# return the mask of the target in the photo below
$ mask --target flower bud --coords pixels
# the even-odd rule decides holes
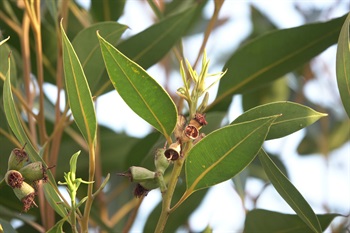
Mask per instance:
[[[155,155],[155,159],[154,161],[156,169],[156,170],[162,174],[164,174],[165,171],[168,167],[170,163],[170,162],[165,155],[165,149],[161,148],[162,149],[158,149]]]
[[[8,170],[18,170],[22,168],[29,159],[28,154],[24,151],[24,147],[20,149],[18,148],[13,149],[8,160]]]
[[[155,172],[153,172],[145,168],[136,166],[131,166],[126,173],[119,173],[118,175],[129,177],[131,182],[135,182],[137,183],[149,180],[154,180],[155,176]]]
[[[47,180],[46,168],[43,165],[41,161],[36,161],[25,166],[19,170],[27,182],[31,182],[39,180]]]
[[[15,170],[9,170],[5,175],[5,182],[12,188],[21,188],[23,183],[24,178],[23,177],[21,173]]]
[[[164,152],[165,157],[169,160],[172,160],[173,161],[178,159],[181,154],[181,145],[178,140],[177,142],[174,143],[170,145],[168,149]]]
[[[37,207],[36,203],[34,202],[35,194],[36,196],[34,188],[27,183],[25,182],[23,182],[22,186],[19,188],[14,188],[13,190],[18,199],[22,201],[23,205],[23,211],[26,212],[33,206],[35,206]]]

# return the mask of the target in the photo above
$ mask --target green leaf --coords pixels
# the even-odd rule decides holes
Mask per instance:
[[[336,61],[336,70],[338,87],[343,105],[348,116],[350,117],[350,31],[350,12],[344,23],[339,36],[338,43]]]
[[[246,217],[244,229],[244,233],[268,232],[269,233],[302,233],[314,233],[297,215],[285,214],[280,213],[261,209],[255,209],[248,212]],[[335,217],[340,216],[339,214],[325,214],[323,215],[317,215],[321,225],[322,231],[325,231],[329,225]]]
[[[322,231],[320,223],[317,217],[314,212],[310,206],[300,193],[288,179],[283,174],[273,162],[264,150],[260,150],[259,154],[259,158],[264,169],[268,177],[273,185],[277,191],[281,196],[290,206],[297,214],[300,218],[313,232],[317,232],[321,233]]]
[[[342,120],[334,119],[331,118],[328,124],[327,142],[328,150],[332,151],[342,146],[346,143],[350,141],[349,127],[350,123],[350,119],[346,119]],[[322,129],[320,129],[319,125],[313,125],[312,127],[308,127],[305,136],[299,144],[297,150],[298,154],[301,155],[319,154],[321,155],[324,153],[319,145],[319,140],[320,140],[319,136],[322,135]]]
[[[99,35],[101,50],[110,79],[113,85],[123,99],[133,111],[163,134],[168,140],[176,124],[177,118],[177,111],[174,103],[166,91],[140,66],[128,58],[110,44]]]
[[[12,131],[21,144],[24,145],[26,144],[26,150],[29,156],[31,162],[37,161],[41,161],[47,167],[45,161],[40,157],[27,135],[24,129],[20,120],[19,115],[16,108],[11,88],[10,73],[10,59],[8,62],[9,66],[5,82],[3,89],[3,93],[4,109],[7,121]],[[56,204],[62,200],[57,193],[57,186],[54,178],[50,170],[47,170],[48,178],[49,176],[48,184],[44,186],[45,196],[47,192],[51,193],[50,197],[46,196],[46,198],[52,207],[56,212],[62,216],[68,215],[63,205],[58,205]]]
[[[286,77],[282,78],[278,79],[273,82],[269,85],[259,88],[251,92],[246,93],[242,95],[242,103],[243,111],[246,111],[254,107],[265,104],[280,101],[287,101],[290,95],[290,89],[288,85],[288,81]]]
[[[327,22],[311,24],[293,28],[273,31],[247,43],[236,51],[227,62],[223,70],[229,69],[225,76],[220,82],[217,96],[215,100],[206,110],[218,109],[226,110],[231,100],[232,94],[242,93],[262,86],[297,68],[335,43],[336,43],[342,25],[345,19],[344,16]]]
[[[76,123],[78,127],[85,139],[90,145],[94,142],[96,134],[96,126],[97,128],[96,118],[93,101],[91,94],[84,72],[77,56],[72,46],[63,29],[62,22],[61,25],[62,40],[63,52],[63,62],[65,77],[65,81],[69,104]]]
[[[75,51],[78,56],[86,75],[87,80],[92,93],[95,93],[107,81],[109,82],[107,75],[103,75],[105,70],[105,68],[100,49],[99,48],[99,42],[96,36],[96,30],[107,39],[110,43],[115,44],[120,38],[123,33],[128,27],[125,25],[119,24],[115,22],[101,22],[93,25],[79,32],[75,38],[73,39],[72,44],[75,49]],[[103,2],[102,0],[97,2]]]
[[[91,0],[90,12],[93,17],[95,21],[117,21],[120,16],[122,15],[126,1],[127,0],[102,0],[104,1],[98,0]]]
[[[267,140],[272,139],[283,137],[299,130],[307,126],[312,124],[316,121],[322,117],[327,116],[327,114],[317,112],[310,108],[306,106],[291,102],[285,101],[279,102],[271,103],[259,106],[251,109],[241,115],[234,120],[231,124],[243,122],[263,117],[274,116],[272,115],[282,114],[279,118],[274,121],[266,138]]]
[[[45,233],[59,233],[64,232],[63,229],[63,225],[67,220],[69,215],[66,216],[66,217],[60,220],[48,231]]]
[[[164,19],[158,23],[152,26],[121,43],[117,47],[121,52],[144,68],[145,70],[160,60],[179,40],[182,37],[192,21],[196,11],[195,6],[185,11],[169,17]]]
[[[189,194],[199,189],[206,188],[232,178],[240,172],[251,163],[260,149],[263,142],[272,123],[278,116],[272,116],[270,117],[256,119],[251,121],[228,126],[215,131],[205,137],[191,149],[186,160],[185,169],[186,173],[187,191]]]

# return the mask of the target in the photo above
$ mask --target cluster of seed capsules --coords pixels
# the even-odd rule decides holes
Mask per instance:
[[[168,167],[172,161],[178,160],[181,156],[182,159],[182,145],[187,142],[191,140],[195,143],[204,137],[204,133],[200,134],[200,130],[203,126],[207,125],[207,121],[205,119],[205,115],[200,113],[196,113],[193,119],[192,118],[187,125],[185,116],[179,115],[177,125],[174,134],[176,138],[176,142],[172,143],[167,149],[163,148],[157,150],[154,161],[155,165],[155,171],[151,171],[143,167],[133,166],[129,168],[127,172],[118,174],[120,175],[128,177],[131,182],[137,183],[136,187],[134,191],[134,196],[139,198],[147,195],[150,190],[155,189],[159,187],[162,193],[166,191],[166,186],[164,182],[163,177],[165,171]]]
[[[29,158],[23,147],[22,149],[17,148],[13,150],[10,155],[8,162],[8,169],[4,179],[7,185],[11,187],[14,192],[16,196],[23,204],[23,211],[26,212],[32,207],[37,206],[35,202],[35,197],[37,194],[37,189],[39,180],[47,181],[47,173],[46,175],[47,168],[39,161],[33,162],[29,162]]]

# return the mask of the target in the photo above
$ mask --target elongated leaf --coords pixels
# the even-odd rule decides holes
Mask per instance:
[[[41,161],[47,167],[45,161],[41,158],[26,134],[19,117],[19,114],[16,109],[11,88],[10,73],[10,59],[8,62],[9,66],[3,90],[3,94],[4,108],[5,113],[8,124],[16,137],[22,145],[26,145],[26,150],[31,162],[37,161]],[[47,199],[52,207],[56,212],[62,216],[66,216],[68,214],[65,210],[63,205],[57,205],[57,203],[61,202],[61,198],[57,195],[57,186],[54,178],[50,170],[47,170],[47,174],[49,178],[48,181],[49,185],[44,185],[45,196],[47,192],[52,193],[50,197],[46,196],[46,200]]]
[[[244,231],[244,233],[254,233],[258,232],[279,233],[281,232],[286,233],[314,233],[297,215],[285,214],[266,210],[260,209],[254,209],[256,210],[249,211],[246,217]],[[335,217],[340,216],[339,214],[325,214],[323,215],[317,215],[321,225],[322,231],[325,231],[329,225]]]
[[[131,59],[136,62],[145,69],[149,68],[152,65],[159,61],[179,40],[184,34],[186,30],[189,26],[196,12],[196,8],[193,7],[185,11],[167,18],[141,32],[118,45],[117,48],[124,54]]]
[[[187,188],[186,192],[190,193],[199,189],[206,188],[232,178],[252,162],[259,150],[266,136],[270,126],[277,116],[272,116],[270,117],[262,118],[251,121],[228,126],[215,131],[204,138],[190,150],[185,165]]]
[[[281,114],[283,115],[275,120],[272,124],[267,137],[266,136],[266,140],[278,138],[288,135],[301,129],[313,123],[322,117],[327,116],[327,114],[320,113],[306,106],[291,102],[284,101],[282,102],[276,102],[263,105],[253,108],[244,113],[234,120],[231,124],[248,121],[259,118]]]
[[[339,36],[336,60],[336,70],[338,87],[343,105],[346,111],[348,116],[350,117],[350,31],[349,33],[350,27],[350,12],[344,23]]]
[[[299,27],[274,31],[257,38],[238,49],[226,63],[224,70],[228,69],[227,73],[220,83],[216,100],[206,109],[209,111],[214,109],[226,110],[233,94],[245,92],[264,85],[267,83],[280,77],[286,73],[295,69],[323,51],[336,42],[342,25],[345,19],[345,16],[327,22],[305,25]]]
[[[300,218],[313,232],[317,232],[321,233],[322,231],[320,223],[317,217],[311,207],[303,197],[300,193],[282,172],[278,168],[269,157],[264,150],[261,149],[259,153],[259,159],[268,177],[273,185],[277,191],[281,196],[290,206],[297,214]]]
[[[75,51],[78,56],[86,75],[87,81],[88,81],[91,92],[94,93],[107,81],[109,81],[106,74],[103,76],[105,68],[100,48],[99,47],[99,42],[96,36],[96,30],[108,41],[114,45],[120,38],[123,32],[127,29],[126,25],[119,24],[115,22],[103,22],[92,25],[78,33],[72,42],[72,44],[75,49]],[[102,0],[97,2],[103,2]]]
[[[101,50],[110,79],[113,85],[123,99],[133,111],[163,134],[166,138],[170,138],[170,135],[174,129],[177,119],[177,111],[174,103],[165,90],[140,66],[128,58],[110,44],[99,35]]]
[[[65,81],[69,104],[76,123],[85,139],[89,144],[92,144],[95,138],[96,134],[96,129],[97,125],[95,112],[91,94],[88,84],[86,80],[84,72],[77,56],[71,44],[64,31],[61,23],[62,42],[63,48],[63,62],[65,77]]]

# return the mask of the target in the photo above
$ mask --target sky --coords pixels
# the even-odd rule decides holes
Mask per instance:
[[[350,155],[350,143],[331,154],[328,161],[319,155],[301,157],[296,152],[296,147],[301,140],[305,132],[301,130],[285,138],[270,141],[265,144],[268,151],[282,154],[281,159],[286,166],[292,182],[302,194],[312,207],[316,213],[325,213],[324,204],[331,207],[332,211],[346,215],[350,213]],[[280,28],[295,27],[304,24],[304,20],[294,8],[295,1],[302,9],[314,8],[323,9],[333,5],[336,1],[317,0],[293,1],[262,0],[258,1],[226,0],[223,6],[219,18],[228,17],[229,19],[225,26],[215,30],[208,41],[207,52],[208,58],[212,61],[218,59],[228,50],[233,51],[245,37],[249,35],[251,28],[250,20],[249,3],[255,6],[265,14]],[[241,232],[244,223],[245,213],[240,199],[234,190],[232,181],[228,181],[212,187],[199,207],[190,218],[191,229],[195,232],[201,231],[209,224],[215,232]],[[111,92],[99,98],[97,104],[97,116],[99,121],[118,132],[123,131],[135,137],[142,137],[146,135],[152,130],[150,126],[131,111],[116,92]],[[335,80],[335,56],[336,46],[332,46],[317,58],[316,66],[324,63],[330,67],[330,74],[318,74],[319,78],[308,84],[304,91],[311,100],[324,106],[332,106],[339,103],[339,98]],[[125,13],[118,22],[130,26],[125,36],[133,35],[153,24],[152,12],[145,1],[132,0],[127,2]],[[258,200],[256,207],[286,213],[295,213],[279,195],[272,186],[268,186]],[[159,191],[151,191],[142,204],[136,221],[131,232],[142,232],[142,228],[147,215],[160,200],[161,196]],[[184,40],[184,47],[185,55],[192,64],[200,47],[201,34]],[[349,11],[346,1],[338,1],[338,5],[330,12],[323,12],[325,19],[338,17]],[[264,185],[261,181],[251,178],[246,185],[250,195],[255,196],[260,193]],[[156,65],[147,70],[160,84],[164,84],[165,80],[164,70]],[[230,122],[243,112],[239,104],[240,96],[236,96],[228,116]],[[170,86],[176,90],[181,84],[181,78],[178,73],[174,73],[173,82]],[[211,0],[205,10],[206,18],[211,16],[213,9],[213,4]],[[223,68],[212,62],[209,72],[216,73]],[[215,98],[216,87],[212,89],[210,101]],[[247,199],[247,207],[252,209],[252,203]],[[227,36],[227,31],[236,32],[235,35]],[[83,4],[88,7],[90,1],[82,0]],[[124,113],[119,115],[115,109]],[[324,89],[325,81],[328,88]],[[111,102],[116,108],[110,107]]]

